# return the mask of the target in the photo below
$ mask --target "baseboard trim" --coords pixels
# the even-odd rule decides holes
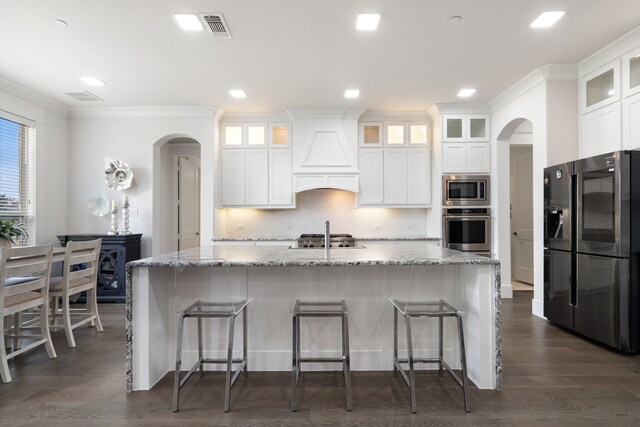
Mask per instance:
[[[532,314],[536,316],[541,318],[546,319],[544,316],[544,305],[543,301],[535,299],[532,299]]]
[[[513,298],[513,288],[511,284],[502,284],[501,289],[501,297],[504,299],[509,299]]]

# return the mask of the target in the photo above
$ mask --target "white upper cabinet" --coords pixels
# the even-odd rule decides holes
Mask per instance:
[[[384,171],[383,148],[360,150],[359,162],[360,180],[360,190],[358,194],[358,203],[361,205],[382,205],[384,202]]]
[[[605,153],[622,149],[621,126],[621,103],[615,103],[582,116],[581,131],[581,140],[580,157],[583,158]]]
[[[443,155],[442,172],[446,174],[471,173],[490,173],[490,143],[448,143],[443,145],[442,157]]]
[[[408,150],[400,148],[389,148],[384,151],[384,203],[390,205],[400,205],[407,204],[408,188],[407,160]]]
[[[269,148],[291,148],[291,131],[289,123],[269,123]]]
[[[621,99],[620,70],[620,59],[596,70],[580,79],[580,86],[581,108],[583,114],[593,111],[604,106],[608,105]]]
[[[443,142],[485,141],[490,141],[489,128],[489,116],[485,114],[461,114],[457,115],[447,114],[443,114],[442,119],[442,138]]]
[[[359,122],[359,146],[365,148],[371,148],[382,147],[383,143],[383,126],[382,122]]]
[[[407,182],[408,186],[407,197],[407,205],[431,205],[431,178],[430,155],[429,149],[421,148],[411,148],[407,150],[408,155],[407,162]]]
[[[227,148],[239,148],[244,146],[244,125],[240,124],[224,124],[221,128],[221,133],[222,147]]]
[[[223,206],[241,206],[245,204],[245,154],[246,150],[242,149],[228,149],[222,151],[221,159],[222,163],[222,202]]]
[[[246,148],[259,148],[263,149],[267,147],[267,130],[268,128],[266,124],[246,124]]]
[[[410,123],[407,125],[409,132],[409,146],[428,146],[428,127],[426,123]]]
[[[246,170],[245,187],[245,206],[264,206],[269,204],[269,175],[268,152],[267,148],[259,150],[247,150],[245,156],[245,166]]]
[[[443,160],[442,165],[442,173],[465,173],[467,166],[467,156],[466,143],[449,143],[443,144],[442,151],[442,156]]]
[[[407,141],[406,134],[406,123],[401,123],[389,122],[384,124],[385,130],[385,145],[391,147],[395,147],[402,146],[406,145]]]
[[[471,173],[490,173],[490,143],[468,143],[466,146],[466,157],[467,161],[466,172]]]
[[[623,94],[625,97],[640,93],[640,47],[635,49],[623,57],[622,62],[622,82]]]
[[[269,205],[276,206],[285,206],[292,205],[293,201],[292,182],[291,150],[269,150]]]

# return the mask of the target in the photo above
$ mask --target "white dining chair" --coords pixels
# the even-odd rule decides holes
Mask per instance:
[[[48,293],[52,300],[53,312],[51,318],[51,329],[56,330],[64,328],[68,344],[71,348],[76,346],[73,329],[88,323],[102,333],[103,329],[99,315],[97,303],[97,277],[101,243],[101,239],[88,241],[69,241],[66,246],[63,273],[63,277],[52,277]],[[70,307],[70,297],[86,291],[86,307],[78,309]],[[56,320],[59,314],[62,318],[62,324],[57,324]],[[62,299],[62,309],[58,303]],[[72,315],[75,318],[72,324]]]
[[[39,345],[44,344],[49,358],[56,358],[56,353],[51,340],[47,313],[49,300],[48,295],[50,268],[51,270],[52,244],[39,246],[8,248],[4,247],[0,248],[0,331],[5,331],[4,319],[9,315],[18,316],[21,312],[39,307],[40,335],[21,335],[20,327],[14,326],[13,332],[4,337],[16,340],[35,340],[26,346],[13,346],[12,351],[8,353],[5,344],[5,339],[0,340],[0,377],[4,383],[12,382],[12,378],[8,366],[8,360],[34,348]]]

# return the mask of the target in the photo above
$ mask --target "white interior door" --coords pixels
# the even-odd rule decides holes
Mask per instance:
[[[183,250],[200,246],[199,229],[199,214],[200,210],[199,201],[200,178],[199,173],[199,168],[185,157],[178,157],[178,249]]]
[[[512,216],[511,220],[512,278],[522,282],[533,284],[533,213],[532,150],[527,150],[523,152],[512,152],[511,167],[511,202]]]

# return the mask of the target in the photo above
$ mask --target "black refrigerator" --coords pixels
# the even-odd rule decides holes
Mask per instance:
[[[599,342],[625,352],[640,352],[640,299],[638,262],[640,247],[640,151],[619,151],[546,168],[544,172],[544,315],[550,321]]]

